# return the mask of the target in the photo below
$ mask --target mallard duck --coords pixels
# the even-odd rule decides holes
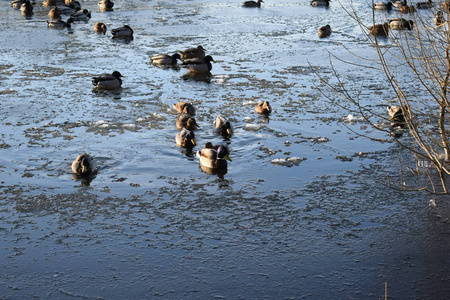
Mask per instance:
[[[439,26],[445,23],[446,21],[445,19],[442,11],[438,11],[435,16],[433,20],[435,24],[435,25]]]
[[[177,60],[182,58],[181,57],[180,54],[176,53],[172,55],[166,54],[162,54],[151,57],[151,59],[153,64],[166,65],[173,65],[177,64]]]
[[[47,20],[48,27],[51,28],[60,29],[65,28],[69,28],[71,27],[71,23],[73,23],[73,19],[69,18],[66,22],[60,19],[52,20]]]
[[[121,77],[123,77],[120,72],[116,71],[115,71],[111,74],[103,74],[99,76],[93,78],[92,83],[95,87],[95,88],[104,89],[116,89],[121,87],[122,83]]]
[[[184,113],[180,115],[179,115],[177,119],[176,124],[177,129],[181,130],[182,128],[186,128],[187,130],[192,131],[199,128],[198,124],[197,124],[195,119],[188,114]]]
[[[321,39],[322,38],[330,36],[332,31],[330,25],[326,25],[321,27],[318,29],[318,35]]]
[[[379,3],[375,3],[373,6],[374,9],[377,10],[385,10],[389,11],[391,10],[393,5],[392,2],[388,2],[386,3],[383,2]]]
[[[264,114],[270,114],[272,111],[272,109],[269,103],[269,101],[259,101],[259,102],[254,108],[257,113]]]
[[[114,3],[110,0],[103,0],[98,3],[98,4],[100,8],[101,11],[111,11],[113,9],[114,5]]]
[[[387,108],[389,116],[390,116],[389,120],[391,121],[391,126],[395,128],[398,127],[402,128],[404,127],[406,122],[405,119],[402,108],[398,106],[388,106]]]
[[[57,1],[55,0],[44,0],[43,2],[43,6],[48,7],[56,6],[57,5]]]
[[[397,8],[401,7],[402,6],[407,6],[407,0],[402,0],[404,1],[396,1],[392,2],[393,6]]]
[[[212,66],[211,62],[215,60],[209,55],[203,58],[193,59],[184,60],[182,64],[183,67],[187,68],[190,72],[199,73],[207,73],[211,71],[212,70]]]
[[[261,7],[261,3],[265,1],[259,0],[257,1],[245,1],[242,6],[245,7],[259,7],[257,8]]]
[[[174,103],[173,106],[177,111],[179,114],[183,113],[187,114],[191,116],[195,116],[196,112],[195,111],[195,107],[190,103],[182,101],[178,101],[175,105]]]
[[[225,137],[229,137],[232,135],[233,131],[232,127],[229,121],[223,117],[219,115],[218,114],[214,123],[214,126],[217,133]]]
[[[407,29],[408,30],[412,30],[414,25],[414,22],[411,20],[407,20],[403,18],[395,18],[397,19],[393,19],[389,20],[389,26],[391,29],[398,30],[403,30]]]
[[[74,21],[86,21],[91,18],[91,14],[87,9],[83,9],[71,13],[70,16]]]
[[[420,9],[427,9],[432,7],[433,5],[433,4],[432,0],[429,0],[425,2],[418,2],[416,5],[417,8]]]
[[[97,171],[97,165],[93,157],[86,153],[79,155],[73,162],[71,166],[73,173],[84,176],[95,174]]]
[[[310,3],[310,5],[317,7],[321,7],[320,6],[324,7],[328,7],[330,2],[332,1],[330,0],[312,0]]]
[[[102,22],[99,22],[95,23],[94,27],[94,31],[98,33],[105,34],[107,30],[107,26],[103,23]]]
[[[61,14],[62,14],[61,10],[57,7],[52,8],[49,12],[49,14],[48,14],[50,19],[54,20],[61,19]]]
[[[14,0],[10,2],[12,7],[16,9],[20,9],[22,5],[23,4],[27,1],[25,0]]]
[[[124,25],[123,27],[115,28],[116,29],[111,29],[111,32],[113,36],[113,38],[127,38],[132,37],[134,32],[133,32],[132,28],[128,25]]]
[[[227,146],[223,145],[214,146],[209,141],[202,150],[197,151],[196,155],[200,160],[200,164],[205,167],[213,169],[222,169],[227,168],[227,160],[232,161],[229,155],[229,150]]]
[[[30,15],[33,14],[33,5],[29,2],[31,1],[27,1],[21,5],[20,9],[22,14],[26,15]]]
[[[398,7],[399,12],[404,13],[414,13],[416,11],[414,6],[412,5],[408,6],[402,6]]]
[[[369,32],[372,36],[388,36],[389,32],[389,24],[386,22],[382,24],[376,24],[368,28]]]
[[[206,50],[200,45],[197,47],[193,48],[189,48],[179,52],[180,55],[182,60],[200,58],[204,58],[205,56],[205,52]]]
[[[196,144],[195,140],[195,136],[194,132],[184,128],[176,134],[176,143],[178,146],[185,147],[194,147]]]

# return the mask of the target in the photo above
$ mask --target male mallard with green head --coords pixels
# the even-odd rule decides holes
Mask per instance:
[[[21,5],[20,9],[22,14],[28,16],[33,14],[33,6],[30,1],[27,1]]]
[[[229,156],[229,151],[227,146],[223,145],[214,146],[209,141],[202,150],[197,151],[196,155],[200,160],[200,164],[205,167],[213,169],[222,169],[227,168],[227,160],[231,161],[231,158]]]
[[[195,140],[195,136],[194,132],[184,128],[176,134],[176,143],[178,146],[185,147],[194,147],[196,144]]]
[[[245,7],[256,7],[260,8],[261,7],[261,3],[265,1],[259,0],[255,1],[249,0],[250,1],[245,1],[242,6]]]
[[[193,59],[188,59],[183,61],[182,66],[186,68],[191,72],[196,73],[207,73],[211,71],[212,70],[212,66],[211,62],[215,60],[209,55],[203,58]]]
[[[114,3],[110,0],[103,0],[98,3],[101,11],[112,11],[114,6]]]
[[[92,83],[95,87],[96,88],[103,89],[107,89],[111,90],[112,89],[116,89],[121,87],[122,83],[121,77],[123,77],[120,72],[116,71],[115,71],[111,74],[103,74],[99,76],[93,77]]]
[[[115,28],[116,29],[111,29],[111,32],[113,36],[113,38],[127,38],[132,37],[134,32],[132,28],[128,25],[124,25],[123,27]]]
[[[64,28],[71,28],[71,23],[73,23],[73,19],[71,18],[70,18],[66,21],[64,21],[60,19],[52,20],[48,20],[46,21],[48,25],[49,28],[61,29]]]
[[[71,166],[73,173],[75,173],[79,175],[91,175],[96,173],[97,171],[97,165],[94,159],[89,154],[85,153],[80,155],[73,161],[73,162]]]
[[[214,125],[216,132],[224,137],[225,137],[229,138],[232,134],[233,133],[233,129],[230,122],[225,118],[219,115],[217,115]]]
[[[311,6],[320,7],[328,7],[330,2],[332,1],[330,0],[312,0],[310,3]]]
[[[152,58],[151,56],[152,63],[156,65],[173,65],[177,64],[177,60],[182,58],[181,57],[179,53],[176,53],[172,55],[171,55],[164,53],[162,54],[153,56]]]
[[[389,26],[391,29],[398,30],[403,30],[407,29],[408,30],[412,30],[414,25],[414,22],[411,20],[407,20],[403,18],[397,18],[389,20]]]
[[[388,106],[387,108],[389,116],[390,116],[389,120],[391,121],[391,126],[394,128],[398,127],[402,128],[405,126],[406,122],[403,112],[403,111],[402,107],[398,106]]]

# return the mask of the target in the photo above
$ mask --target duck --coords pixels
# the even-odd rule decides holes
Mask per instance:
[[[111,29],[111,32],[113,36],[113,38],[127,38],[132,37],[134,32],[132,28],[128,25],[124,25],[123,27],[119,27],[114,29]]]
[[[398,8],[402,6],[407,6],[407,0],[402,0],[404,1],[394,1],[392,2],[393,6],[394,7]]]
[[[16,9],[20,9],[22,5],[23,4],[27,1],[25,0],[14,0],[10,2],[12,7]]]
[[[254,108],[257,113],[264,114],[266,115],[271,113],[272,111],[272,109],[269,103],[269,101],[259,101],[259,103]]]
[[[387,109],[388,113],[390,117],[389,119],[391,122],[391,126],[394,128],[401,127],[399,128],[404,128],[406,121],[403,113],[403,109],[399,106],[388,106]]]
[[[196,122],[195,118],[191,117],[189,114],[183,113],[184,114],[180,114],[177,119],[176,124],[177,129],[181,130],[182,128],[186,128],[187,130],[192,131],[200,128]]]
[[[188,130],[185,128],[181,129],[176,135],[176,143],[178,146],[185,147],[194,147],[196,144],[195,139],[195,135],[193,131]]]
[[[332,1],[330,0],[312,0],[310,3],[311,6],[320,7],[328,7],[330,2]]]
[[[211,142],[206,143],[204,148],[196,152],[196,156],[200,159],[200,164],[206,168],[215,169],[223,169],[227,168],[227,160],[232,161],[229,155],[229,150],[227,146],[223,145],[213,146]]]
[[[230,137],[232,134],[233,133],[233,129],[230,122],[226,119],[223,117],[219,115],[218,114],[214,123],[214,126],[217,133],[225,137]]]
[[[79,155],[73,162],[71,166],[73,173],[76,173],[77,175],[86,176],[94,174],[97,172],[97,166],[96,162],[93,158],[93,157],[86,153]]]
[[[206,50],[202,47],[204,46],[199,45],[199,46],[191,48],[186,49],[178,52],[180,55],[182,60],[193,59],[200,58],[204,58],[205,56],[205,52]]]
[[[183,113],[187,114],[191,116],[195,116],[196,113],[195,108],[191,103],[186,102],[182,101],[179,101],[175,104],[173,104],[174,109],[176,109],[178,113],[182,114]]]
[[[44,0],[43,2],[43,6],[48,7],[56,6],[57,5],[57,1],[55,0]]]
[[[425,2],[418,2],[416,5],[417,8],[420,9],[427,9],[432,7],[433,5],[433,4],[432,0],[429,0]]]
[[[83,9],[81,10],[75,11],[70,14],[70,17],[75,21],[86,21],[91,18],[91,14],[87,9]]]
[[[105,24],[101,22],[98,22],[94,24],[94,31],[98,33],[100,33],[104,35],[106,33],[107,29],[107,28],[106,24]]]
[[[376,24],[368,28],[369,32],[372,36],[388,36],[389,32],[389,24],[386,22],[382,24]]]
[[[404,13],[414,13],[416,10],[414,6],[412,5],[408,6],[399,6],[398,8],[399,12]]]
[[[53,20],[61,19],[61,14],[62,14],[61,10],[57,7],[56,6],[50,10],[48,16],[49,14],[49,18]]]
[[[407,29],[408,30],[412,30],[414,25],[414,22],[411,20],[407,20],[403,18],[395,18],[397,19],[393,19],[389,20],[389,26],[391,29],[398,30],[403,30]]]
[[[177,64],[177,60],[181,59],[181,57],[179,53],[174,53],[176,54],[171,55],[164,53],[162,54],[156,55],[152,57],[151,58],[153,64],[158,65],[173,65]]]
[[[438,11],[435,16],[433,20],[435,24],[435,25],[439,26],[445,23],[446,21],[445,19],[442,11]]]
[[[21,5],[20,9],[22,14],[25,15],[29,15],[33,14],[33,5],[29,2],[31,1],[27,1]]]
[[[70,18],[66,21],[64,21],[60,19],[52,20],[48,20],[46,21],[48,25],[49,28],[61,29],[64,28],[71,28],[71,23],[73,23],[73,19],[71,18]]]
[[[209,55],[208,55],[203,58],[192,59],[184,60],[182,64],[183,67],[187,68],[190,72],[197,73],[207,73],[211,71],[212,70],[212,66],[211,62],[215,60]]]
[[[385,2],[381,2],[379,3],[375,3],[373,6],[374,9],[377,10],[384,10],[388,11],[392,10],[393,3],[391,2],[383,3]]]
[[[318,29],[318,34],[319,38],[322,38],[330,36],[332,31],[330,25],[326,25],[321,27]]]
[[[256,7],[260,8],[261,7],[261,3],[265,1],[259,0],[257,1],[246,1],[241,5],[244,7]]]
[[[103,0],[98,3],[101,11],[112,11],[114,6],[114,3],[110,0]]]
[[[122,83],[121,77],[123,77],[119,71],[115,71],[111,74],[103,74],[92,79],[92,83],[95,87],[96,88],[103,89],[107,89],[111,90],[112,89],[116,89],[121,87]]]

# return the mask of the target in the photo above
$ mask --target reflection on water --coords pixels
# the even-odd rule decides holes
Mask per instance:
[[[449,276],[445,261],[449,251],[448,208],[439,197],[431,213],[426,199],[416,194],[400,194],[385,188],[386,172],[398,177],[398,157],[407,162],[411,159],[390,143],[388,134],[373,132],[363,120],[343,124],[347,111],[333,105],[317,90],[322,87],[314,72],[319,72],[331,84],[336,84],[328,60],[328,50],[344,61],[353,59],[343,46],[371,59],[375,56],[360,30],[335,1],[326,10],[293,0],[267,2],[260,10],[243,9],[241,1],[177,1],[168,3],[143,0],[115,1],[114,11],[101,12],[96,1],[82,1],[82,7],[93,12],[90,21],[73,23],[70,30],[48,30],[48,9],[37,3],[32,18],[26,19],[6,1],[0,2],[0,76],[1,88],[0,123],[0,232],[3,277],[0,281],[0,295],[7,299],[96,297],[108,299],[179,298],[276,299],[371,299],[383,297],[384,281],[388,281],[390,298],[443,299],[450,291],[441,283]],[[335,63],[334,67],[345,75],[345,81],[357,90],[361,103],[380,108],[380,117],[392,95],[387,82],[376,70]],[[200,44],[218,61],[209,74],[181,74],[179,67],[163,69],[148,62],[155,53],[172,53]],[[234,159],[224,171],[202,168],[194,154],[207,142],[218,144],[224,141],[212,124],[218,114],[228,117],[234,128],[232,137],[224,137]],[[179,148],[174,141],[176,113],[172,106],[179,101],[193,103],[200,130],[196,131],[196,147]],[[101,160],[102,171],[92,178],[69,177],[73,154],[87,151]],[[125,75],[122,89],[110,91],[92,89],[91,77],[116,70]],[[130,23],[134,30],[135,40],[111,39],[111,33],[96,35],[92,26],[103,21],[110,29]],[[326,42],[317,38],[317,30],[325,19],[333,23],[334,33]],[[269,100],[274,111],[268,117],[254,112],[256,103]],[[369,4],[353,3],[365,19],[373,16]],[[380,144],[360,138],[355,131],[387,142]],[[404,72],[399,64],[398,77]]]

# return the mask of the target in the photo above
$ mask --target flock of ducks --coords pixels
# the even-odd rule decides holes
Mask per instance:
[[[181,66],[193,73],[210,73],[214,59],[209,55],[205,55],[206,49],[200,46],[185,49],[171,55],[166,53],[156,55],[151,58],[153,64],[160,67],[172,67]],[[80,2],[73,0],[44,0],[43,6],[52,7],[49,11],[48,27],[55,28],[69,28],[74,21],[87,21],[91,16],[89,11],[81,8]],[[176,126],[179,131],[176,135],[175,140],[178,146],[192,149],[196,144],[194,131],[200,128],[195,119],[195,107],[190,103],[180,101],[173,105],[179,114],[176,121]],[[227,160],[230,161],[228,145],[214,145],[208,141],[204,147],[196,152],[201,167],[206,173],[211,174],[216,170],[227,171]],[[93,157],[86,153],[82,153],[72,163],[72,172],[81,176],[91,176],[97,173],[97,165]],[[115,71],[110,74],[103,74],[92,78],[92,83],[96,89],[102,89],[111,90],[121,88],[123,75],[119,71]],[[389,29],[406,29],[411,30],[414,22],[401,18],[391,20],[387,23],[374,25],[369,29],[371,34],[387,36]],[[229,140],[233,133],[233,129],[229,121],[218,114],[214,122],[215,132],[226,140]],[[388,110],[392,127],[403,127],[405,123],[402,108],[391,106]],[[27,16],[33,14],[33,4],[28,0],[12,0],[11,5]],[[132,28],[128,25],[110,30],[113,38],[132,38],[134,33]],[[399,8],[408,7],[408,12],[412,12],[415,7],[406,5],[406,0],[373,5],[375,9],[391,10],[393,6]],[[267,115],[271,113],[272,109],[268,101],[260,101],[254,108],[257,113]],[[103,0],[98,3],[101,11],[113,11],[114,3],[109,0]],[[329,36],[332,31],[330,25],[319,27],[318,34],[320,38]],[[328,7],[331,0],[312,0],[310,4],[315,7]],[[104,34],[108,31],[104,23],[98,22],[94,25],[94,31]],[[256,1],[246,1],[241,5],[245,7],[261,7],[262,0]],[[445,20],[443,15],[440,11],[435,18],[435,23],[443,24]],[[432,4],[432,0],[425,3],[418,3],[416,8],[429,8]],[[60,19],[64,15],[69,15],[67,22]]]
[[[75,0],[44,0],[42,4],[45,7],[51,8],[48,14],[49,18],[46,22],[48,27],[58,29],[71,28],[71,24],[77,21],[82,21],[87,22],[91,17],[91,12],[86,9],[82,9],[79,1]],[[11,6],[16,9],[19,9],[24,16],[29,17],[33,15],[34,5],[36,1],[33,2],[29,0],[11,0]],[[133,39],[133,29],[128,25],[124,25],[124,26],[112,29],[111,30],[112,38],[124,38]],[[101,0],[98,4],[100,12],[113,11],[114,3],[110,0]],[[107,30],[107,25],[101,22],[94,23],[94,31],[98,33],[106,34]],[[63,16],[67,16],[66,21],[62,20]]]
[[[387,2],[376,3],[372,6],[375,10],[390,11],[395,8],[402,14],[408,14],[415,13],[417,9],[428,9],[433,7],[434,3],[430,0],[423,2],[419,2],[415,5],[408,5],[406,0],[398,1],[390,0]],[[389,34],[389,29],[394,30],[412,30],[414,26],[414,21],[401,18],[393,18],[395,19],[390,19],[386,22],[382,24],[376,24],[368,28],[370,34],[376,37],[379,36],[387,37]],[[436,26],[440,26],[446,23],[443,12],[438,10],[433,20],[433,21]],[[440,5],[445,11],[449,11],[449,6],[446,0],[446,2]]]

